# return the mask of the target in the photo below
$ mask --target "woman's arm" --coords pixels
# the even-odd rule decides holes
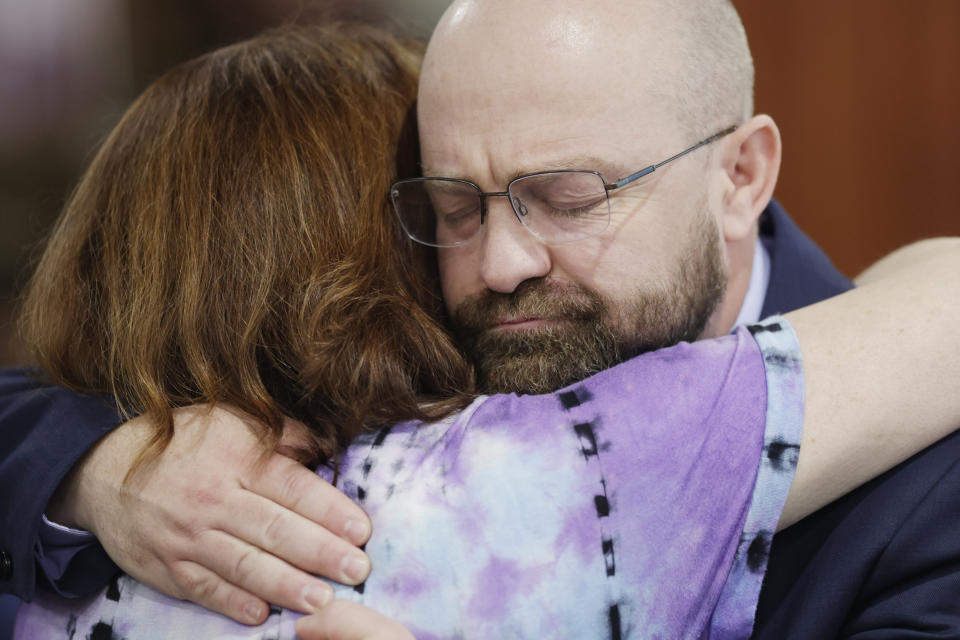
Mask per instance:
[[[907,269],[915,267],[922,267],[924,261],[938,258],[957,251],[957,244],[960,239],[951,237],[942,237],[923,240],[904,246],[885,256],[866,269],[854,279],[855,284],[860,287],[895,276]]]
[[[779,524],[782,529],[885,471],[960,427],[960,259],[960,239],[947,238],[913,244],[882,260],[858,279],[861,288],[785,315],[798,333],[803,353],[806,390],[804,429],[797,472]]]

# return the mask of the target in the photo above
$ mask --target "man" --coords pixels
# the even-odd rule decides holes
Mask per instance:
[[[544,205],[516,212],[505,197],[487,197],[483,232],[463,245],[439,250],[441,282],[447,306],[488,390],[534,392],[558,388],[627,356],[677,342],[727,333],[735,323],[750,284],[757,234],[756,221],[772,194],[780,161],[780,135],[769,116],[752,117],[752,81],[749,52],[736,15],[722,3],[633,3],[615,15],[600,12],[593,2],[553,9],[545,16],[539,3],[524,3],[510,10],[498,3],[459,3],[449,10],[430,43],[418,98],[424,175],[469,179],[485,192],[509,191],[520,200]],[[552,227],[551,209],[577,206],[580,192],[608,195],[604,218],[592,210],[575,226]],[[709,139],[713,141],[645,176],[612,189],[604,187]],[[552,169],[597,171],[600,176],[558,174],[519,178]],[[575,300],[583,312],[567,308]]]
[[[614,9],[584,0],[566,3],[462,0],[451,5],[434,35],[424,65],[419,113],[425,176],[471,181],[453,196],[486,202],[482,225],[417,239],[437,245],[443,292],[457,332],[478,360],[480,378],[489,390],[531,391],[555,388],[627,356],[680,340],[724,334],[735,324],[813,302],[851,287],[771,199],[780,162],[780,137],[770,117],[752,115],[752,65],[738,16],[725,0],[639,1]],[[188,446],[197,423],[186,421],[144,488],[125,495],[117,489],[142,433],[136,419],[100,439],[117,424],[115,415],[90,405],[87,430],[70,430],[70,452],[41,428],[0,465],[2,477],[36,477],[37,452],[59,462],[38,490],[0,502],[0,510],[37,517],[60,484],[47,512],[51,519],[93,530],[119,565],[152,585],[251,623],[267,615],[264,599],[308,612],[326,600],[322,585],[294,567],[355,583],[369,568],[345,540],[361,544],[370,531],[363,516],[309,473],[275,457],[259,477],[238,463],[255,444],[238,439],[245,427],[227,412],[216,412],[199,449]],[[953,613],[960,574],[948,568],[960,545],[930,534],[957,510],[944,496],[960,481],[950,474],[960,441],[954,436],[775,538],[758,616],[757,637],[918,637],[935,627],[960,636],[960,613]],[[39,536],[44,576],[63,592],[84,592],[95,585],[70,583],[78,563],[98,567],[101,577],[113,570],[97,546],[86,547],[67,572],[47,557],[63,533],[48,525]],[[29,597],[33,583],[33,552],[39,535],[33,530],[0,540],[17,593]],[[0,419],[62,407],[88,406],[50,389],[45,399],[23,392]],[[437,186],[431,182],[402,187],[392,195],[402,221],[416,237],[414,196]],[[596,201],[583,199],[601,188],[604,199],[594,223],[548,224],[549,211],[596,211]],[[581,170],[573,183],[543,172]],[[229,535],[215,545],[204,532],[219,529]],[[518,205],[517,194],[543,205],[533,209]],[[242,524],[230,519],[230,510],[248,510]],[[240,444],[228,451],[216,444],[226,440]],[[99,440],[97,446],[74,467],[80,455]],[[650,166],[657,170],[629,181]]]
[[[508,198],[488,197],[485,230],[468,244],[439,251],[444,297],[458,327],[480,359],[481,374],[492,388],[525,391],[562,385],[587,371],[563,369],[567,353],[535,330],[546,326],[566,344],[584,344],[577,362],[606,361],[593,346],[612,333],[619,357],[677,340],[725,333],[737,321],[793,308],[842,291],[849,286],[771,200],[780,160],[780,139],[772,119],[752,115],[752,65],[740,21],[726,2],[636,2],[613,8],[592,3],[488,2],[457,2],[447,12],[432,38],[422,74],[419,111],[424,174],[469,179],[485,192],[504,192],[515,177],[551,169],[594,169],[610,184],[663,160],[737,123],[739,129],[659,169],[648,183],[609,191],[613,241],[606,235],[551,245],[536,238],[533,217],[511,209]],[[952,568],[960,545],[937,531],[960,516],[960,501],[948,497],[960,481],[954,462],[960,453],[960,441],[954,436],[774,538],[755,629],[758,638],[905,637],[960,637],[960,574]],[[561,300],[601,303],[598,314],[581,320]]]

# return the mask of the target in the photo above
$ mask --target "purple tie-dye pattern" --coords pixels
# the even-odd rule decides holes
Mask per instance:
[[[676,347],[637,358],[553,395],[481,397],[460,415],[430,426],[408,423],[361,437],[344,455],[338,485],[369,511],[376,531],[366,548],[375,565],[370,579],[359,589],[337,585],[338,596],[357,600],[404,622],[418,638],[748,638],[766,559],[763,536],[774,529],[793,474],[802,416],[802,377],[795,335],[782,319],[720,340]],[[46,598],[25,607],[18,621],[17,638],[64,638],[72,615],[78,631],[104,620],[129,638],[219,637],[290,638],[296,614],[282,610],[259,628],[242,627],[190,604],[170,600],[127,578],[121,578],[119,603],[101,597],[82,603]]]

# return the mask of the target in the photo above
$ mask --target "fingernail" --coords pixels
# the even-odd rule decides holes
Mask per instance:
[[[260,622],[264,613],[263,607],[258,604],[251,603],[244,606],[243,613],[250,623],[256,624]]]
[[[364,543],[368,538],[371,532],[369,523],[364,520],[348,520],[344,526],[344,534],[352,543],[359,545]]]
[[[344,557],[341,562],[341,571],[347,578],[355,582],[363,581],[369,572],[369,559],[363,554],[351,554]]]
[[[332,600],[333,593],[331,587],[325,584],[311,584],[304,587],[304,598],[309,605],[315,609],[322,608]]]

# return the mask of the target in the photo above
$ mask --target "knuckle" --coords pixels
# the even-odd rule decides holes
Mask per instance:
[[[275,513],[270,517],[263,530],[264,546],[269,549],[275,548],[281,544],[287,536],[289,529],[288,519],[285,512],[281,510]]]
[[[295,509],[309,490],[309,482],[314,477],[311,473],[299,465],[295,463],[282,470],[283,477],[280,488],[280,497],[284,504],[290,505]]]
[[[204,510],[214,506],[219,506],[224,502],[225,486],[223,478],[216,475],[206,475],[199,478],[195,478],[193,482],[186,483],[182,489],[182,500],[185,505],[193,509]]]
[[[230,578],[233,583],[241,585],[247,582],[250,577],[254,575],[256,570],[257,560],[261,552],[254,547],[250,547],[239,554],[233,563],[230,572]]]
[[[163,510],[163,522],[165,529],[188,540],[194,541],[203,533],[211,529],[216,521],[223,513],[226,499],[223,485],[200,481],[192,485],[181,488],[176,497],[172,497]]]
[[[216,590],[216,579],[213,575],[194,571],[182,566],[175,566],[171,571],[174,584],[178,592],[177,596],[182,599],[189,600],[202,605],[209,605]]]
[[[194,542],[209,528],[206,522],[201,518],[190,518],[176,517],[171,515],[167,521],[167,529],[179,539],[192,543]]]

